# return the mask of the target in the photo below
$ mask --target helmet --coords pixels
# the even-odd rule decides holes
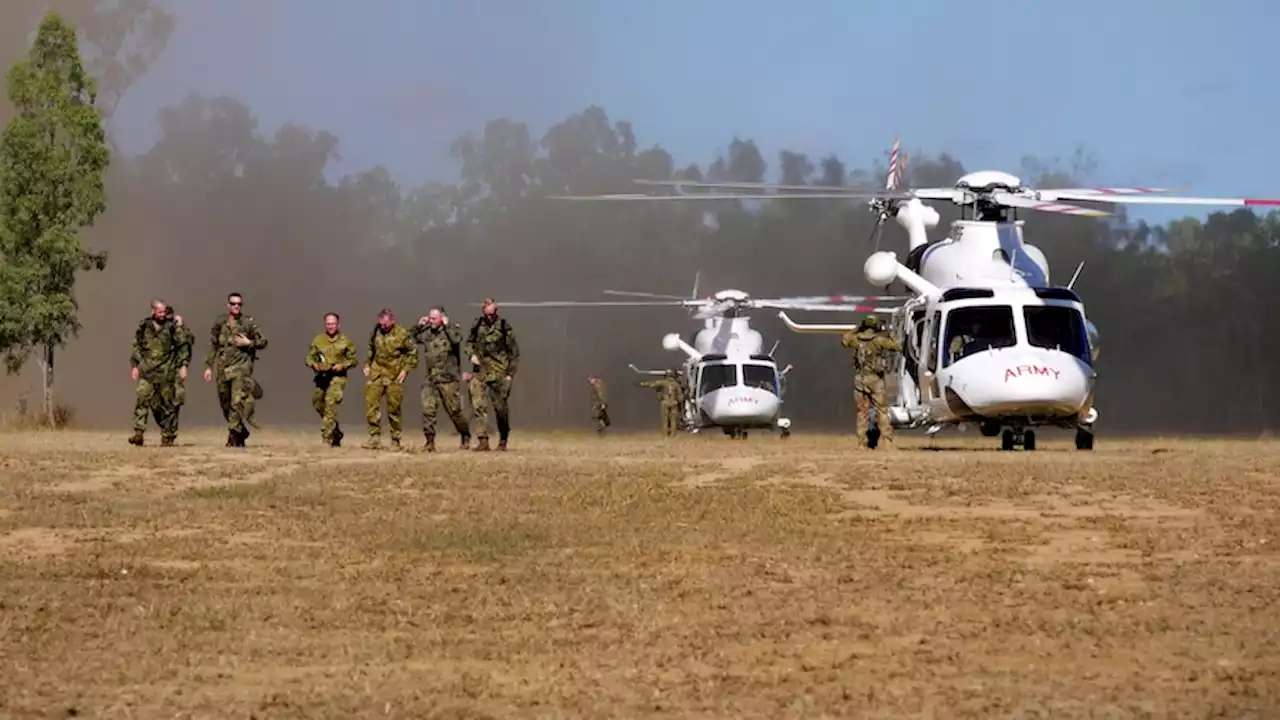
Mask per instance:
[[[665,371],[665,377],[673,379],[677,378],[677,373],[674,369],[669,369]]]
[[[871,329],[878,329],[880,326],[880,319],[875,315],[870,314],[865,316],[862,322],[862,326]]]

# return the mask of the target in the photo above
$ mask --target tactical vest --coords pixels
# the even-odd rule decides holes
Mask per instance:
[[[878,342],[878,336],[873,335],[871,338],[865,339],[860,338],[855,347],[854,362],[858,373],[862,374],[882,376],[887,372],[887,364]]]

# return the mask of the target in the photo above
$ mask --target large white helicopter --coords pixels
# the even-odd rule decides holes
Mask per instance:
[[[879,216],[873,237],[890,215],[908,232],[909,251],[904,265],[893,252],[874,252],[864,264],[864,275],[873,286],[886,287],[898,280],[918,294],[900,307],[886,311],[893,317],[889,327],[904,346],[894,365],[898,387],[888,410],[894,427],[928,427],[931,434],[948,425],[976,424],[986,437],[1002,436],[1002,449],[1035,449],[1035,426],[1057,426],[1076,430],[1076,449],[1092,450],[1098,414],[1094,399],[1099,339],[1096,327],[1087,320],[1082,300],[1072,289],[1082,267],[1065,287],[1050,284],[1048,263],[1040,249],[1025,243],[1019,209],[1101,218],[1111,213],[1060,201],[1237,206],[1280,206],[1280,200],[1162,196],[1166,188],[1074,188],[1033,190],[1016,176],[998,171],[977,171],[961,177],[953,188],[898,189],[902,174],[895,140],[885,191],[866,192],[847,187],[795,186],[760,183],[697,183],[681,181],[635,181],[639,184],[675,186],[678,196],[657,196],[634,194],[572,198],[629,200],[866,199]],[[962,219],[953,222],[949,237],[930,244],[926,232],[938,224],[941,216],[921,200],[948,200],[962,208]],[[782,320],[795,332],[842,333],[857,325],[797,324],[781,312]],[[713,194],[691,194],[684,187],[720,190]]]
[[[792,366],[779,369],[774,356],[778,343],[768,352],[764,352],[762,333],[750,327],[749,310],[762,308],[800,310],[863,312],[885,311],[889,309],[860,304],[867,301],[904,299],[875,296],[816,296],[764,299],[751,298],[744,292],[732,289],[721,290],[706,298],[697,299],[697,279],[692,298],[648,293],[606,290],[605,294],[651,298],[637,301],[597,301],[503,302],[504,307],[569,307],[682,306],[690,309],[692,317],[703,321],[703,327],[687,341],[677,333],[669,333],[662,338],[663,349],[682,352],[685,356],[680,372],[684,387],[688,389],[683,415],[685,430],[693,434],[712,427],[720,428],[733,439],[746,439],[749,429],[766,428],[778,430],[783,438],[790,436],[791,420],[781,414],[786,378]],[[641,375],[664,375],[665,370],[641,370],[633,364],[629,368]]]

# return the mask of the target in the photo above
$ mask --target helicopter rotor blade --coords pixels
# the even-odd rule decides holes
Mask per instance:
[[[675,307],[688,305],[689,301],[555,301],[533,302],[517,302],[503,301],[502,307],[528,308],[551,307],[618,307],[622,306],[647,307]],[[469,303],[470,306],[480,306],[480,303]]]
[[[1037,210],[1038,211],[1090,217],[1109,217],[1113,213],[1064,203],[1040,201],[1005,192],[995,192],[991,194],[991,199],[998,204],[1008,207]]]
[[[639,297],[668,300],[686,300],[682,296],[654,293],[631,291],[609,290],[603,290],[602,294],[618,296]]]
[[[1090,195],[1085,192],[1053,190],[1051,191],[1040,191],[1040,197],[1050,196],[1057,199],[1125,204],[1186,205],[1232,206],[1239,207],[1280,207],[1280,199],[1173,196],[1135,195]]]

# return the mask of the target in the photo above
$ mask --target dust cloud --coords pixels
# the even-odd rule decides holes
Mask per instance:
[[[324,103],[347,108],[359,131],[313,129],[305,101],[282,100],[287,122],[259,120],[253,99],[194,94],[183,72],[254,51],[241,65],[262,68],[291,31],[275,14],[256,24],[251,44],[222,13],[246,13],[245,7],[182,6],[168,17],[150,0],[21,0],[0,5],[0,62],[18,59],[44,8],[54,6],[84,31],[86,52],[102,80],[112,138],[153,136],[140,150],[115,153],[108,183],[108,209],[85,238],[110,254],[106,271],[81,275],[77,288],[84,331],[59,355],[57,393],[83,427],[128,429],[133,404],[128,361],[132,332],[156,296],[177,307],[198,339],[183,426],[221,425],[214,391],[198,379],[211,325],[231,291],[241,293],[270,340],[257,368],[265,393],[257,419],[271,425],[315,424],[304,349],[332,310],[362,351],[379,308],[392,307],[406,324],[441,303],[454,321],[468,326],[485,295],[505,300],[598,299],[605,288],[687,295],[699,269],[701,294],[732,286],[758,296],[879,292],[861,278],[873,219],[863,206],[807,204],[744,210],[556,204],[537,195],[627,191],[632,177],[759,181],[773,165],[787,182],[882,182],[883,163],[848,168],[840,159],[783,152],[773,164],[751,140],[734,139],[715,161],[699,169],[636,136],[638,129],[594,106],[567,115],[554,89],[572,78],[554,78],[501,107],[467,104],[467,97],[507,95],[487,87],[465,96],[467,53],[495,45],[454,38],[449,73],[388,67],[416,88],[398,100],[371,101],[359,78],[336,78],[324,91]],[[1280,263],[1270,246],[1235,242],[1210,257],[1219,274],[1204,276],[1204,255],[1219,239],[1273,237],[1274,219],[1233,214],[1175,232],[1118,219],[1105,225],[1077,218],[1031,218],[1027,232],[1048,256],[1058,283],[1086,261],[1078,289],[1103,336],[1099,405],[1108,431],[1258,431],[1280,423],[1280,401],[1268,362],[1272,336],[1244,318],[1211,318],[1214,298],[1266,287]],[[671,367],[681,359],[660,349],[663,334],[698,329],[679,307],[630,309],[506,310],[518,333],[524,357],[512,398],[514,428],[589,427],[587,373],[606,378],[618,427],[657,427],[656,401],[626,366]],[[772,313],[758,312],[753,321],[782,364],[794,364],[786,400],[796,430],[852,427],[853,402],[847,355],[835,337],[789,334]],[[383,168],[343,167],[343,147],[369,148],[381,113],[411,113],[423,127],[402,150],[424,168],[424,177],[403,185]],[[957,158],[913,152],[908,180],[914,185],[950,185],[965,170]],[[0,379],[0,412],[38,399],[39,372],[33,363],[23,374]],[[1042,187],[1087,176],[1088,168],[1046,165],[1022,173]],[[349,428],[362,424],[361,377],[354,375],[341,415]],[[409,381],[404,413],[411,433],[418,432],[420,372]],[[334,49],[289,46],[299,69]],[[275,77],[248,95],[293,98]],[[1205,328],[1193,353],[1178,337],[1189,325]],[[882,246],[901,248],[901,231],[890,225]],[[1142,250],[1150,242],[1175,248],[1165,257]],[[1242,341],[1254,351],[1242,361],[1232,346]],[[195,45],[222,55],[198,55]]]

